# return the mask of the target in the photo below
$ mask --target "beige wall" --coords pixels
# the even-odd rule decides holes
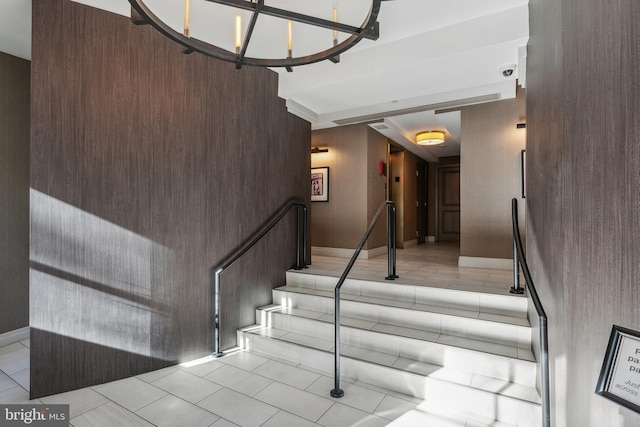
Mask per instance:
[[[354,160],[366,158],[366,127],[358,125],[319,130],[312,133],[312,146],[328,148],[328,153],[311,154],[311,167],[329,167],[329,202],[312,202],[310,224],[311,244],[315,246],[341,248],[355,248],[366,226],[367,199],[366,186],[366,171],[364,162]]]
[[[387,177],[379,174],[379,162],[387,162],[388,141],[387,138],[369,127],[367,127],[367,161],[366,165],[367,177],[367,203],[368,209],[367,218],[369,222],[373,217],[382,203],[386,200],[386,193]],[[374,248],[386,245],[387,240],[386,227],[386,213],[384,213],[369,238],[365,249]]]
[[[518,98],[466,107],[462,110],[461,159],[461,232],[460,255],[468,257],[503,258],[512,258],[511,199],[515,197],[519,199],[521,229],[524,229],[524,199],[521,199],[521,150],[525,148],[526,131],[515,127],[525,116],[525,99],[523,91],[518,91]]]
[[[336,248],[356,248],[381,203],[385,200],[385,186],[386,178],[378,173],[379,161],[386,161],[387,139],[364,124],[313,131],[311,147],[328,148],[328,153],[311,154],[312,167],[329,167],[329,202],[312,202],[311,207],[310,233],[312,246]],[[386,216],[383,217],[363,248],[370,249],[386,245]]]

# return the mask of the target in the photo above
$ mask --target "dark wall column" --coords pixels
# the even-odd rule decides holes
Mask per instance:
[[[36,397],[121,378],[204,355],[213,351],[213,271],[293,196],[309,202],[310,124],[287,113],[283,100],[277,98],[277,75],[269,70],[247,67],[237,71],[234,66],[196,54],[184,55],[182,49],[149,26],[135,26],[126,18],[66,0],[33,0],[31,179],[30,318],[32,328],[31,394]],[[222,305],[223,348],[234,346],[236,328],[255,323],[255,307],[271,303],[270,289],[285,282],[285,271],[295,262],[294,213],[223,276]]]
[[[28,268],[29,221],[29,111],[30,89],[30,62],[1,52],[0,54],[0,234],[0,334],[28,326],[28,299],[29,295],[28,286],[29,275]]]
[[[527,253],[542,300],[549,316],[552,382],[553,426],[637,426],[640,422],[640,416],[594,393],[612,324],[640,331],[640,172],[640,25],[640,3],[634,0],[533,0],[530,4],[530,38],[527,61]]]

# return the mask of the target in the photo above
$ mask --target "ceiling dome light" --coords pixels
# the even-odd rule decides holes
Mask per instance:
[[[445,139],[445,134],[441,131],[428,131],[424,132],[416,134],[416,143],[419,145],[436,145],[444,143]]]
[[[289,0],[269,0],[268,4],[261,0],[128,0],[132,7],[132,21],[136,24],[150,24],[164,35],[185,47],[185,53],[196,52],[235,64],[238,69],[245,65],[268,67],[284,67],[291,72],[291,67],[318,62],[327,59],[335,63],[339,62],[339,55],[352,47],[362,39],[377,40],[379,33],[378,15],[382,0],[350,0],[340,12],[340,20],[338,20],[338,8],[329,1],[293,2]]]

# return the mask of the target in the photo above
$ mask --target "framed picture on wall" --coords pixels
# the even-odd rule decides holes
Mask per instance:
[[[613,325],[595,392],[600,395],[634,411],[640,413],[640,332]]]
[[[329,202],[329,167],[321,167],[317,168],[311,168],[311,202]]]

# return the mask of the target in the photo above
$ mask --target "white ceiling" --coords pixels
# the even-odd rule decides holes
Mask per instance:
[[[365,122],[402,146],[430,162],[440,157],[460,154],[460,113],[456,107],[468,104],[515,97],[516,79],[524,85],[525,48],[528,38],[528,0],[395,0],[383,1],[379,15],[380,37],[377,41],[364,40],[350,50],[342,54],[340,63],[324,62],[295,68],[291,74],[279,68],[279,95],[286,100],[289,111],[309,121],[315,130],[344,124]],[[0,51],[30,60],[31,22],[31,0],[1,0],[0,5]],[[414,144],[415,133],[427,130],[444,130],[447,136],[444,146],[424,148]],[[83,3],[127,16],[130,9],[128,0],[76,0]],[[501,67],[511,64],[518,66],[510,77],[502,76]],[[341,0],[332,0],[339,8]]]

